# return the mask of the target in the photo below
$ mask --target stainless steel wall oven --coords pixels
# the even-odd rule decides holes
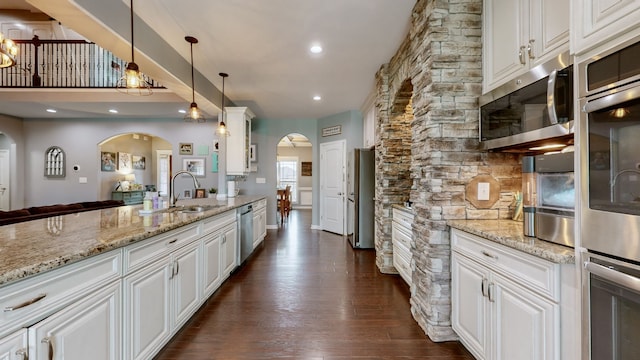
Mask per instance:
[[[586,249],[583,272],[583,326],[585,338],[589,340],[583,347],[584,358],[596,360],[603,359],[612,360],[637,359],[640,353],[640,249],[640,60],[640,41],[623,44],[578,65],[580,104],[580,177],[581,245]]]

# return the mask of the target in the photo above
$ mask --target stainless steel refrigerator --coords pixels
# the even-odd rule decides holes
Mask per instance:
[[[374,207],[375,185],[375,151],[372,149],[355,149],[350,153],[349,160],[348,185],[348,226],[347,231],[349,241],[354,248],[374,248]]]

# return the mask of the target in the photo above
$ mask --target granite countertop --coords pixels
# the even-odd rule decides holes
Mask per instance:
[[[119,248],[127,245],[236,208],[249,203],[265,198],[265,196],[252,196],[246,195],[224,200],[205,199],[182,200],[177,202],[177,206],[208,205],[216,206],[206,211],[194,213],[172,212],[157,212],[147,215],[141,215],[142,205],[124,206],[83,212],[0,226],[0,286],[44,272],[95,255]]]
[[[574,249],[535,238],[531,237],[527,237],[523,235],[523,223],[518,221],[508,220],[450,220],[446,222],[450,227],[464,231],[521,251],[550,261],[555,263],[566,264],[571,264],[575,263],[575,256]]]

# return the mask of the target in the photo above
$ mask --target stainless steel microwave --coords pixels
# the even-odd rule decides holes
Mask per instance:
[[[573,137],[573,66],[568,51],[546,63],[538,66],[511,82],[507,83],[480,97],[480,135],[481,147],[488,150],[533,144],[541,144],[542,141],[564,137]]]

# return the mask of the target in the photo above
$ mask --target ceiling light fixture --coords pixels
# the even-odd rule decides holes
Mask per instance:
[[[321,96],[317,95],[313,97],[313,100],[318,101],[320,101],[322,99]]]
[[[197,38],[190,36],[186,36],[185,40],[190,43],[191,57],[191,74],[192,96],[192,101],[188,112],[184,117],[184,122],[196,122],[200,123],[207,122],[202,112],[198,107],[195,101],[194,77],[193,54],[193,44],[197,44],[198,42]]]
[[[323,48],[319,45],[313,45],[310,49],[311,52],[315,54],[321,53],[323,50]]]
[[[179,109],[178,112],[182,114],[185,114],[186,112],[187,111],[183,109]]]
[[[117,114],[118,112],[118,110],[114,109],[109,109],[108,112],[110,113]]]
[[[218,75],[222,77],[222,94],[221,109],[221,113],[217,130],[217,133],[224,136],[228,136],[230,135],[226,127],[226,125],[224,121],[225,115],[225,105],[224,107],[225,99],[225,78],[229,76],[227,73],[222,72]]]
[[[50,108],[45,110],[47,111],[45,112],[53,113],[57,113],[57,110],[55,109]]]
[[[18,48],[16,44],[10,39],[5,38],[4,34],[0,31],[0,68],[5,68],[13,66],[17,63],[15,58],[18,52]]]
[[[131,95],[143,96],[147,96],[152,94],[151,86],[143,77],[139,70],[138,66],[134,60],[134,21],[133,0],[130,0],[130,13],[131,35],[131,62],[128,63],[123,76],[119,80],[116,85],[116,89],[121,92]]]

